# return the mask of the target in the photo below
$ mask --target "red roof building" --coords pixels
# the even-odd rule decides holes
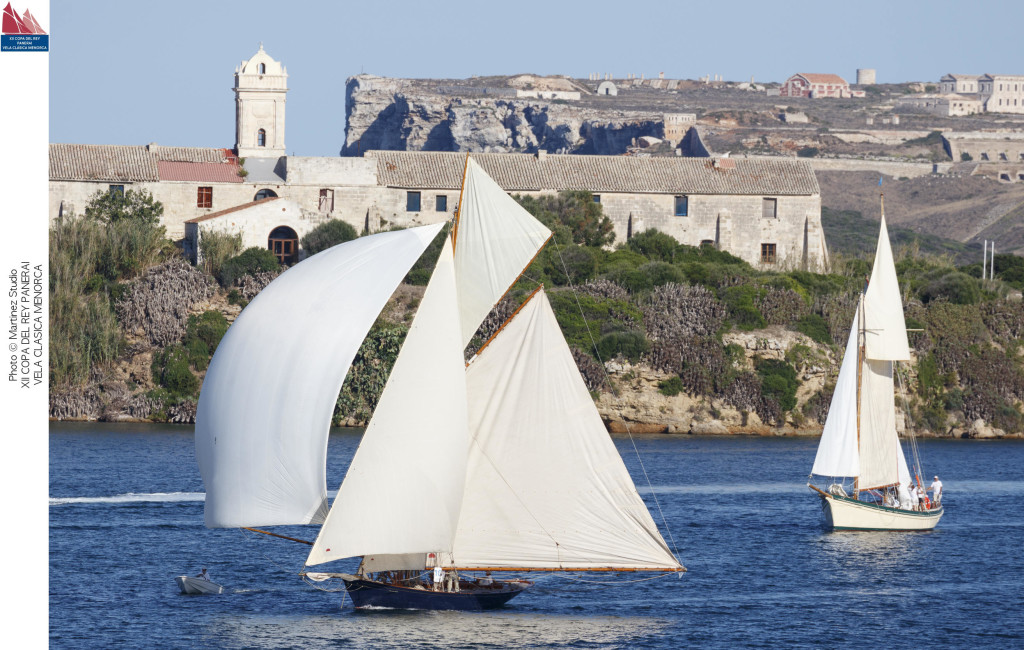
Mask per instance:
[[[849,83],[836,74],[798,73],[787,79],[780,89],[780,96],[818,98],[823,97],[846,98],[864,96],[864,91],[851,91]]]

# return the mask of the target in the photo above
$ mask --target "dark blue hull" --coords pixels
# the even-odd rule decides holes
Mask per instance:
[[[445,592],[399,586],[361,579],[344,579],[346,589],[356,608],[374,607],[400,609],[477,611],[498,608],[533,584],[527,581],[507,581],[488,587],[473,587],[457,592]]]

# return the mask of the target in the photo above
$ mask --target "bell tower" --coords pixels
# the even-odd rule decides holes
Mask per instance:
[[[287,74],[284,66],[266,54],[261,43],[258,52],[248,60],[243,62],[236,68],[234,88],[236,103],[236,137],[235,150],[240,157],[277,157],[285,155],[285,110],[287,86]]]

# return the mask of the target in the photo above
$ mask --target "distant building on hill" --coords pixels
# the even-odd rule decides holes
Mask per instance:
[[[50,144],[50,218],[81,213],[94,193],[146,189],[165,206],[163,221],[170,237],[183,240],[193,260],[200,256],[202,232],[210,230],[242,234],[245,245],[265,245],[287,264],[303,257],[299,246],[302,236],[329,219],[342,219],[362,231],[372,232],[398,226],[416,226],[450,219],[457,207],[466,154],[457,152],[368,151],[361,157],[301,157],[285,155],[284,124],[285,68],[261,49],[236,70],[236,149],[182,147]],[[688,245],[714,245],[760,267],[819,269],[827,264],[828,254],[821,225],[820,186],[808,162],[789,159],[755,159],[550,155],[543,151],[536,154],[471,154],[507,192],[538,196],[566,190],[588,191],[614,224],[617,242],[649,228],[659,229]],[[693,114],[673,114],[667,121],[680,129],[696,120]]]
[[[784,82],[780,89],[780,96],[788,97],[831,98],[860,98],[865,96],[865,91],[853,91],[848,83],[840,76],[833,74],[805,73],[798,73],[793,75]]]

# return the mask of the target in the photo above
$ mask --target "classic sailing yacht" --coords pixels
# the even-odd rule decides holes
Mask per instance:
[[[873,268],[867,287],[861,294],[834,392],[812,470],[812,476],[853,478],[852,497],[840,482],[832,482],[826,491],[808,482],[808,486],[819,494],[828,528],[836,530],[929,530],[936,527],[944,508],[923,498],[918,506],[912,503],[909,492],[915,483],[921,494],[925,494],[913,433],[909,431],[915,471],[912,476],[897,434],[893,377],[895,361],[909,361],[910,355],[900,291],[886,226],[883,202],[880,232]]]
[[[486,316],[540,251],[551,233],[468,158],[458,213],[389,379],[333,504],[328,510],[325,474],[327,438],[334,402],[357,349],[386,300],[443,224],[368,236],[336,246],[289,269],[255,298],[230,328],[212,360],[199,400],[196,431],[197,455],[206,489],[205,524],[211,527],[250,527],[290,524],[323,524],[306,562],[307,567],[360,556],[358,573],[303,573],[313,580],[341,577],[356,607],[378,606],[420,609],[485,609],[502,605],[532,583],[522,580],[469,579],[459,571],[685,571],[662,538],[603,425],[542,288],[538,289],[467,365],[463,352]]]

